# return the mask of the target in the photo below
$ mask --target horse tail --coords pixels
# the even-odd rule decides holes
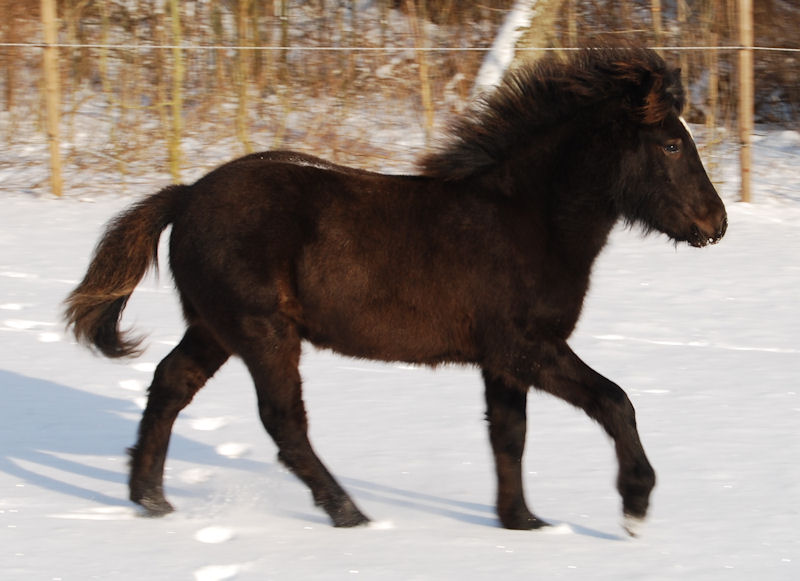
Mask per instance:
[[[191,186],[171,185],[144,199],[116,217],[109,223],[95,250],[94,255],[83,280],[72,292],[65,301],[65,319],[79,343],[94,347],[107,357],[116,358],[137,355],[143,338],[130,337],[128,333],[120,331],[119,324],[124,309],[133,291],[151,266],[157,267],[158,246],[161,233],[174,219],[178,202]]]

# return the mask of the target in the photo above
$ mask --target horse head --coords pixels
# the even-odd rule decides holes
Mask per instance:
[[[686,242],[695,247],[701,247],[718,242],[725,234],[727,227],[727,215],[724,205],[704,168],[691,133],[680,115],[684,105],[684,96],[679,69],[667,69],[660,58],[653,57],[646,68],[635,60],[617,63],[618,75],[631,82],[627,98],[627,114],[630,132],[626,140],[626,149],[621,158],[620,186],[616,193],[616,203],[622,215],[628,222],[641,224],[646,230],[658,230],[678,242]]]

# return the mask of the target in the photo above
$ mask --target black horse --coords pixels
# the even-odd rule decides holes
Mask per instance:
[[[699,247],[719,241],[727,227],[726,211],[703,167],[694,144],[679,116],[685,101],[678,74],[650,49],[582,50],[567,60],[548,58],[507,75],[500,86],[453,126],[448,145],[421,160],[419,176],[385,175],[342,167],[307,155],[283,151],[254,154],[223,165],[191,185],[170,186],[136,204],[112,222],[100,242],[85,278],[67,299],[66,318],[77,338],[112,358],[136,354],[139,342],[119,332],[119,318],[134,288],[155,260],[160,233],[171,223],[170,263],[188,327],[184,338],[157,367],[131,459],[130,498],[153,516],[173,511],[163,493],[162,476],[173,421],[201,387],[232,354],[242,358],[254,380],[261,420],[279,448],[279,458],[305,483],[336,526],[356,526],[368,521],[316,456],[309,442],[298,364],[302,340],[355,357],[433,365],[449,362],[477,365],[482,371],[498,481],[497,512],[504,527],[530,530],[546,524],[527,509],[520,470],[526,431],[526,396],[530,385],[562,398],[597,420],[614,440],[619,466],[617,483],[629,532],[646,513],[656,477],[639,440],[633,406],[622,389],[581,362],[566,343],[579,317],[593,262],[619,218]]]

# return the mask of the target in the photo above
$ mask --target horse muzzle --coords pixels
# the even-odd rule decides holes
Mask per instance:
[[[726,233],[728,225],[727,216],[723,209],[722,217],[711,220],[699,220],[694,222],[690,229],[690,233],[687,240],[691,246],[699,248],[712,244],[716,244]]]

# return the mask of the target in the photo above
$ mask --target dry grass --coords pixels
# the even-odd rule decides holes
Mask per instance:
[[[371,3],[367,10],[359,2],[223,0],[182,4],[180,35],[187,46],[286,46],[285,50],[182,49],[184,76],[182,84],[181,178],[189,178],[226,158],[251,150],[290,147],[362,167],[409,171],[427,132],[434,132],[466,104],[483,53],[464,49],[489,46],[512,0],[457,1],[447,0],[386,0]],[[174,137],[173,89],[176,51],[151,47],[173,44],[176,32],[162,2],[143,0],[136,2],[60,0],[61,40],[67,43],[139,46],[135,48],[78,48],[61,50],[62,104],[66,162],[79,175],[91,171],[120,175],[123,181],[147,167],[168,167],[168,141]],[[527,39],[528,46],[571,46],[576,39],[586,46],[600,36],[634,38],[651,45],[655,40],[649,0],[632,3],[607,0],[548,0],[547,27],[533,26]],[[39,48],[0,47],[0,136],[10,149],[40,142],[43,129],[40,84],[41,52]],[[732,51],[692,52],[665,55],[684,66],[692,86],[690,119],[715,126],[731,126],[735,121],[735,55]],[[757,53],[757,121],[796,125],[800,116],[800,66],[794,53]],[[678,25],[674,0],[661,0],[663,23],[660,41],[670,45],[734,44],[732,0],[709,0],[691,5],[685,24]],[[788,46],[795,42],[800,11],[785,0],[757,2],[756,43]],[[0,0],[0,40],[6,43],[40,41],[39,0]],[[421,60],[412,48],[423,46],[451,49],[427,52]],[[423,25],[412,21],[413,15],[427,16]],[[397,135],[408,133],[408,142],[397,143]]]

